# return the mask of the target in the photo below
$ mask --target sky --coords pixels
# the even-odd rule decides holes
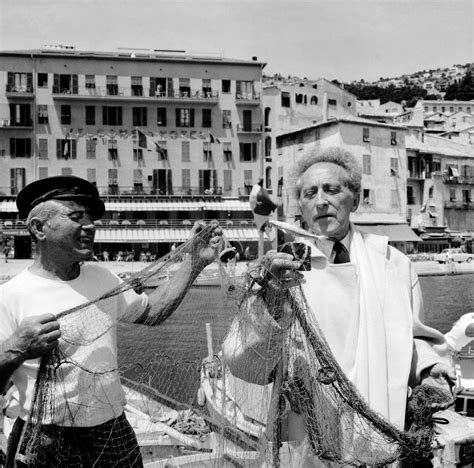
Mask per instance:
[[[426,69],[442,68],[474,61],[474,1],[470,0],[258,0],[0,0],[0,50],[37,49],[44,45],[65,44],[84,50],[115,51],[119,48],[175,49],[249,60],[254,56],[267,64],[264,71],[268,75],[278,73],[314,79],[322,77],[346,82],[361,79],[372,81],[382,77],[393,77]]]

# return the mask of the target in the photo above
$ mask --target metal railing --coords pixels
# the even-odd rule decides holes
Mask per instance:
[[[33,94],[34,90],[35,89],[31,86],[17,86],[9,84],[6,84],[6,93],[25,94]]]
[[[474,177],[466,176],[455,176],[443,175],[443,182],[449,184],[453,184],[457,185],[461,184],[468,185],[474,185]]]
[[[474,209],[474,202],[472,201],[445,201],[444,204],[444,208],[451,209],[449,208],[454,209],[469,210]]]
[[[236,96],[236,100],[239,101],[259,101],[261,97],[260,93],[254,93],[256,92],[252,93],[237,93]]]
[[[164,197],[168,198],[172,196],[178,197],[191,196],[222,196],[224,193],[221,186],[209,187],[203,186],[199,187],[179,186],[152,186],[146,185],[122,186],[114,184],[111,184],[107,186],[97,186],[99,193],[102,197],[114,196],[115,197],[134,197],[138,198],[149,197],[155,198]],[[231,194],[225,194],[229,196]]]
[[[243,133],[250,132],[248,133],[254,132],[252,133],[258,132],[262,132],[263,130],[263,125],[261,124],[255,124],[245,125],[237,124],[237,132],[241,132]]]
[[[9,119],[4,119],[0,118],[0,127],[9,128],[17,128],[32,127],[33,125],[33,121],[31,118],[27,119],[23,119],[23,120],[19,122]]]

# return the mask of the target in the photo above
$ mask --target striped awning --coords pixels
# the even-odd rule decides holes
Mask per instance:
[[[183,242],[190,238],[191,229],[144,229],[99,229],[96,231],[95,240],[96,243],[162,243]],[[242,229],[224,229],[224,235],[227,240],[232,241],[258,241],[258,230],[254,228],[246,228]]]
[[[206,201],[198,200],[194,201],[188,200],[150,200],[146,200],[127,201],[117,200],[109,201],[105,201],[106,211],[122,212],[125,211],[200,211],[204,210],[221,211],[250,211],[250,207],[249,202],[236,199],[223,200],[219,201]],[[17,212],[15,201],[11,200],[2,200],[0,203],[0,212]]]

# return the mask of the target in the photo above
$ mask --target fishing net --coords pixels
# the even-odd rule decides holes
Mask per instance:
[[[382,465],[398,459],[418,460],[429,455],[434,428],[430,403],[437,398],[444,402],[449,395],[433,395],[428,388],[414,393],[410,431],[400,431],[371,410],[341,370],[317,325],[308,321],[309,306],[299,285],[284,293],[292,312],[292,320],[282,344],[284,351],[268,385],[254,385],[233,377],[218,350],[229,330],[237,324],[244,328],[248,315],[248,308],[264,285],[255,283],[255,273],[262,267],[257,263],[237,267],[229,248],[222,252],[219,260],[206,268],[188,289],[187,293],[176,300],[171,311],[161,311],[161,317],[151,311],[150,318],[140,318],[137,323],[116,323],[113,309],[117,297],[142,288],[147,294],[160,289],[165,295],[171,292],[182,267],[197,246],[208,240],[211,231],[204,229],[194,237],[151,265],[132,275],[119,286],[93,301],[62,313],[58,317],[62,333],[61,345],[41,360],[31,411],[20,442],[17,459],[29,466],[65,466],[64,457],[68,457],[68,466],[140,466],[140,456],[149,467],[193,466],[216,467],[301,466],[296,455],[293,460],[281,460],[280,454],[282,426],[285,415],[290,409],[302,415],[311,455],[325,462],[350,465]],[[74,428],[82,409],[68,404],[68,381],[75,380],[83,394],[86,414],[93,414],[95,406],[102,407],[108,403],[100,387],[118,373],[124,386],[127,400],[126,415],[138,440],[141,454],[135,453],[134,440],[118,420],[92,434],[90,430],[75,432],[73,437],[60,425],[67,419]],[[92,362],[81,362],[81,350],[97,345],[103,335],[117,325],[118,368],[100,367],[98,358]],[[88,446],[86,458],[79,456],[72,465],[70,452]],[[123,453],[111,463],[108,458],[115,451]]]

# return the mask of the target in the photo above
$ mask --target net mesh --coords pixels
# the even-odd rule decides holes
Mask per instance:
[[[289,460],[281,460],[282,427],[287,411],[295,411],[303,418],[310,455],[328,463],[352,465],[383,465],[398,459],[419,460],[429,455],[434,431],[431,403],[452,398],[444,393],[435,394],[425,387],[415,390],[409,410],[411,426],[408,431],[400,431],[370,409],[340,368],[316,323],[308,321],[309,307],[299,285],[284,293],[292,312],[292,321],[282,345],[283,355],[268,385],[254,385],[238,379],[230,373],[218,349],[232,325],[238,324],[243,330],[248,319],[248,306],[255,298],[255,273],[261,265],[251,264],[236,270],[234,258],[219,261],[206,268],[189,289],[172,315],[157,326],[148,326],[146,318],[140,324],[116,323],[113,313],[113,298],[139,287],[148,293],[163,287],[171,289],[182,264],[197,245],[194,237],[154,263],[128,278],[123,284],[91,302],[58,315],[62,334],[61,345],[41,360],[32,407],[19,447],[18,459],[29,466],[64,466],[63,456],[78,450],[77,461],[67,466],[140,466],[143,460],[147,466],[299,466],[300,460],[296,454]],[[95,436],[82,428],[71,437],[57,426],[67,418],[75,426],[78,409],[68,404],[67,381],[79,380],[79,391],[88,394],[89,411],[93,413],[96,395],[105,398],[99,387],[118,373],[124,386],[127,400],[126,413],[129,424],[122,420],[96,428]],[[100,359],[82,362],[80,350],[98,344],[102,336],[117,325],[118,368],[100,367]],[[77,448],[85,445],[89,447],[85,452]],[[135,451],[137,438],[141,452]]]

